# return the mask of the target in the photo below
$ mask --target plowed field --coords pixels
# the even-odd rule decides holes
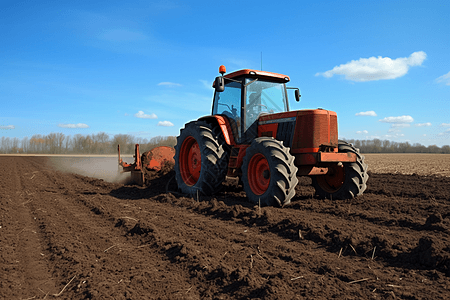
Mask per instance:
[[[0,157],[0,299],[318,299],[450,299],[450,177],[371,173],[365,194],[357,199],[343,201],[319,200],[314,198],[309,178],[301,178],[293,203],[286,208],[258,207],[246,202],[245,194],[235,180],[228,180],[223,190],[213,197],[200,196],[194,199],[167,192],[174,189],[171,172],[146,175],[153,179],[147,187],[120,184],[57,170],[47,157]]]

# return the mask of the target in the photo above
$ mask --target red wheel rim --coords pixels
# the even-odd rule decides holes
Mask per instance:
[[[192,186],[196,184],[200,176],[201,166],[201,152],[198,144],[196,140],[192,136],[188,136],[182,143],[179,157],[180,165],[180,170],[181,176],[185,184],[189,186]]]
[[[251,158],[249,163],[247,172],[248,176],[248,182],[251,189],[253,193],[257,195],[261,195],[265,193],[269,187],[270,181],[270,169],[269,164],[265,156],[259,153]]]
[[[345,180],[345,170],[344,165],[340,167],[336,165],[336,166],[329,167],[329,172],[325,175],[319,176],[318,175],[317,180],[319,184],[326,192],[331,193],[337,192],[343,185]]]

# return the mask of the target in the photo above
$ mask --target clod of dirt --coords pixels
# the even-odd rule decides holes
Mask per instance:
[[[431,214],[427,219],[425,223],[426,226],[430,226],[434,224],[441,224],[443,222],[443,218],[441,214],[439,213],[434,213],[436,214]]]
[[[128,233],[129,234],[132,236],[137,235],[144,235],[154,231],[155,230],[151,227],[153,226],[148,226],[148,224],[142,224],[139,222],[140,223],[136,223],[134,227],[129,230]]]
[[[153,180],[158,179],[170,173],[174,170],[174,165],[172,162],[168,162],[166,161],[161,168],[161,170],[158,170],[158,171],[150,169],[144,168],[143,169],[145,180],[147,183]]]
[[[447,275],[445,276],[450,276],[450,256],[449,247],[440,241],[436,239],[429,237],[421,237],[416,248],[411,250],[410,257],[410,262],[418,264],[425,269],[442,271]]]

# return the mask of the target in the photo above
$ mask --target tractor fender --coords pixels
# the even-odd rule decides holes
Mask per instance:
[[[209,122],[216,123],[220,128],[222,132],[225,139],[225,141],[228,145],[232,145],[235,146],[236,144],[231,127],[231,125],[227,117],[219,115],[213,115],[211,116],[207,116],[199,118],[198,120],[203,120]]]

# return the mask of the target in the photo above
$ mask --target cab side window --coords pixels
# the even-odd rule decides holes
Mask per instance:
[[[235,135],[237,135],[240,139],[241,135],[240,129],[241,119],[241,84],[236,82],[230,82],[225,85],[225,90],[222,92],[215,92],[213,110],[213,114],[222,114],[228,117],[229,119]]]

